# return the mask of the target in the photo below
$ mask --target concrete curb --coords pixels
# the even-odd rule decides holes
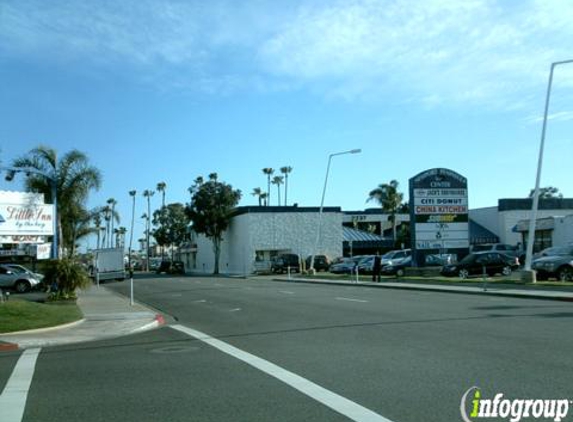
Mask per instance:
[[[454,288],[436,285],[418,286],[410,284],[401,286],[395,284],[389,285],[384,282],[379,283],[347,282],[324,280],[302,279],[298,278],[284,279],[273,278],[272,281],[291,283],[291,282],[311,284],[328,285],[348,286],[368,288],[382,288],[400,290],[409,290],[431,292],[491,296],[497,296],[514,298],[529,299],[558,301],[573,302],[573,297],[569,296],[562,296],[544,295],[533,292],[522,292],[495,290],[470,290],[472,287],[450,286]]]
[[[62,329],[71,328],[81,324],[85,322],[86,318],[81,319],[73,322],[60,325],[56,326],[42,328],[10,332],[8,333],[4,333],[0,334],[0,342],[2,337],[23,334],[35,334],[48,332]]]

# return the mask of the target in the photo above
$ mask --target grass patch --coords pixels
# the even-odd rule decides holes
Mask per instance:
[[[45,304],[15,299],[0,303],[0,334],[26,330],[51,327],[76,321],[83,317],[82,313],[76,304],[56,305]]]

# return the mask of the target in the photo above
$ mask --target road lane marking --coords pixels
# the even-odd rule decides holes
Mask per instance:
[[[206,303],[207,301],[203,299],[201,300],[196,300],[192,302],[194,303]]]
[[[21,422],[23,417],[28,393],[34,373],[36,362],[41,349],[36,348],[25,350],[21,355],[0,397],[0,410],[2,414],[2,422]]]
[[[348,399],[322,387],[304,378],[268,361],[237,348],[229,344],[201,332],[182,325],[172,325],[171,328],[195,338],[237,359],[242,361],[263,372],[279,380],[311,398],[356,422],[393,422],[380,415]]]
[[[228,312],[236,312],[241,311],[241,308],[234,308],[236,309],[232,309]]]
[[[285,294],[294,295],[295,293],[291,291],[282,291],[282,290],[278,292]]]
[[[368,301],[367,300],[357,299],[341,297],[336,297],[336,300],[347,301],[357,302],[362,303],[368,303]]]

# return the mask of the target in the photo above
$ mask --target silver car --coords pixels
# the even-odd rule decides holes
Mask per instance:
[[[9,288],[14,290],[19,293],[24,293],[38,286],[41,282],[38,278],[33,275],[23,272],[18,271],[5,265],[0,265],[0,288]]]

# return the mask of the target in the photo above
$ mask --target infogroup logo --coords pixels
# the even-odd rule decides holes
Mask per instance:
[[[487,399],[483,397],[479,387],[475,386],[465,392],[462,398],[460,408],[461,415],[464,422],[473,422],[493,418],[498,418],[507,419],[511,422],[519,422],[524,419],[537,419],[552,420],[555,422],[559,422],[566,418],[573,401],[566,399],[505,399],[503,393],[498,393],[493,396],[493,399]]]

